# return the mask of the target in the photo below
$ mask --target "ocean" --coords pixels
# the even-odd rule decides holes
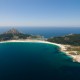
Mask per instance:
[[[51,44],[41,43],[37,43],[27,42],[29,43],[23,42],[25,43],[19,42],[18,43],[12,42],[14,43],[9,42],[7,43],[0,43],[0,80],[80,80],[80,63],[74,62],[73,62],[71,57],[67,56],[66,55],[66,54],[60,51],[58,46],[53,45]]]
[[[48,38],[58,36],[63,36],[69,34],[80,34],[80,27],[26,27],[22,26],[24,27],[0,27],[0,33],[1,33],[5,32],[12,28],[18,29],[20,32],[27,34],[40,35],[46,37],[44,38]]]

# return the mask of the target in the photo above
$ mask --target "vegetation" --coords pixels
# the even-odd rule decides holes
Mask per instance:
[[[2,34],[0,34],[0,41],[12,40],[25,39],[38,39],[43,40],[45,38],[43,37],[38,35],[38,37],[36,34],[36,36],[28,34],[24,34],[15,29],[12,29]]]
[[[30,36],[32,35],[26,34],[21,33],[15,29],[12,29],[2,34],[0,34],[0,41],[8,40],[17,39],[25,39]]]
[[[80,34],[73,34],[64,36],[60,37],[57,37],[49,38],[48,41],[57,43],[62,44],[66,44],[76,46],[80,46]]]
[[[71,47],[67,47],[67,51],[71,52],[69,53],[71,54],[75,52],[78,56],[80,53],[80,46],[69,46]]]

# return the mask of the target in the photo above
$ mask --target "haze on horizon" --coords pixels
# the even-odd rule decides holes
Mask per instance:
[[[0,26],[59,26],[57,27],[61,26],[61,27],[63,26],[80,27],[80,0],[0,0]]]

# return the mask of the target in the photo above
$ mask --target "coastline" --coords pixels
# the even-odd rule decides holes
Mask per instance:
[[[31,42],[38,43],[36,42],[41,43],[45,43],[55,45],[59,47],[61,52],[63,52],[68,56],[70,56],[73,60],[73,62],[80,62],[80,57],[79,59],[80,55],[75,55],[69,54],[69,50],[68,52],[66,48],[68,47],[66,45],[54,43],[46,41],[38,40],[34,40],[26,39],[24,40],[14,40],[2,41],[0,43],[4,43],[13,42]]]
[[[49,42],[48,41],[36,40],[24,39],[26,40],[13,40],[1,41],[0,43],[4,43],[13,42],[33,42],[37,43],[35,42],[43,43],[52,44],[57,46],[60,47],[61,51],[64,52],[66,52],[63,50],[66,50],[64,45],[55,43]]]

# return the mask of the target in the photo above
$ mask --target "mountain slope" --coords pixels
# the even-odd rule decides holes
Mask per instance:
[[[30,36],[32,36],[28,34],[24,34],[15,29],[10,29],[10,30],[2,34],[0,34],[0,41],[6,40],[19,39],[25,39]]]

